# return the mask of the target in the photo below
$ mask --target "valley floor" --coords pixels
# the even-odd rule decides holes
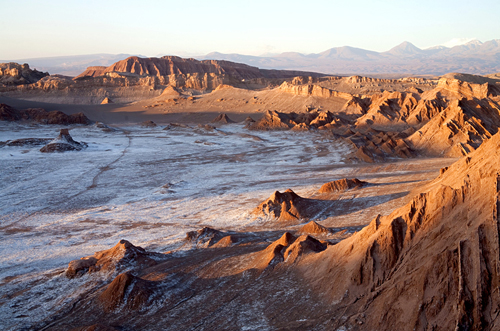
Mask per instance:
[[[162,253],[187,250],[184,239],[186,233],[207,226],[221,230],[244,232],[275,231],[279,237],[286,228],[272,220],[254,216],[251,211],[276,190],[292,189],[302,197],[325,200],[324,208],[314,219],[335,231],[347,230],[344,236],[359,230],[379,214],[386,214],[408,202],[421,185],[437,176],[440,169],[452,163],[454,159],[435,158],[402,160],[373,164],[348,164],[343,159],[351,150],[346,143],[326,136],[319,132],[295,132],[249,131],[241,124],[229,124],[210,130],[196,126],[142,128],[138,126],[121,126],[107,132],[94,126],[72,126],[70,132],[74,139],[89,144],[84,151],[49,154],[39,153],[40,146],[23,147],[5,146],[0,149],[0,287],[0,325],[3,330],[28,328],[51,314],[55,308],[73,303],[86,287],[76,279],[67,279],[63,274],[69,261],[112,247],[122,238],[148,250]],[[55,138],[61,126],[26,125],[2,122],[0,126],[0,141],[28,138]],[[338,179],[355,177],[374,185],[327,197],[318,195],[317,191],[323,183]]]

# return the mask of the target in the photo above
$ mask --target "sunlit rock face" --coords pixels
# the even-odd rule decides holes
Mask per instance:
[[[27,84],[32,84],[49,75],[48,73],[40,72],[39,71],[30,69],[29,64],[23,64],[21,65],[17,63],[11,62],[9,63],[0,63],[0,86],[11,86]]]

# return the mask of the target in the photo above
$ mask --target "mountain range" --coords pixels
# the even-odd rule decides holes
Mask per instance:
[[[305,54],[289,52],[271,56],[248,56],[237,54],[225,54],[214,52],[199,58],[235,61],[263,68],[313,71],[329,74],[349,75],[353,74],[378,75],[392,74],[415,75],[441,75],[451,72],[459,72],[473,74],[486,74],[500,71],[500,39],[487,41],[483,43],[476,39],[463,45],[451,47],[439,46],[425,49],[421,49],[406,41],[385,52],[377,52],[348,46],[332,48],[320,53]]]
[[[441,75],[451,72],[458,72],[472,74],[487,74],[500,72],[500,39],[496,39],[485,42],[474,40],[462,45],[452,47],[438,46],[425,49],[421,49],[406,41],[385,52],[378,52],[347,46],[332,48],[320,53],[303,54],[296,52],[287,52],[275,55],[255,56],[239,54],[226,54],[214,52],[201,56],[195,56],[199,60],[224,60],[241,63],[264,69],[295,70],[337,75],[351,75],[355,74],[377,76],[396,75]],[[84,55],[38,58],[12,60],[12,62],[29,63],[31,67],[43,71],[47,71],[51,74],[59,74],[71,76],[76,76],[90,66],[108,66],[116,62],[132,56],[131,54],[92,54]]]

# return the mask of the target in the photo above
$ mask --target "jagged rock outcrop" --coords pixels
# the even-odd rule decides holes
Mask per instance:
[[[307,96],[315,96],[325,98],[329,98],[336,97],[348,100],[350,100],[354,97],[358,97],[358,95],[353,95],[348,93],[340,92],[333,90],[317,85],[313,84],[301,85],[296,85],[285,81],[280,85],[279,89],[284,92],[289,93],[296,95]]]
[[[86,117],[82,112],[69,115],[59,111],[47,111],[41,108],[31,108],[23,110],[18,110],[5,104],[0,104],[0,121],[31,121],[43,124],[57,124],[62,125],[81,124],[86,125],[94,123]]]
[[[310,222],[301,227],[298,232],[304,234],[310,234],[319,235],[330,234],[331,232],[329,229],[321,225],[314,221],[310,221]]]
[[[101,103],[102,104],[109,104],[114,102],[110,99],[111,98],[105,97]]]
[[[288,246],[283,255],[285,261],[289,263],[295,262],[304,255],[311,253],[317,253],[322,251],[326,249],[326,245],[322,243],[313,237],[306,234],[299,237],[289,246]]]
[[[216,123],[227,124],[234,123],[236,122],[232,120],[226,115],[228,114],[223,113],[221,114],[219,114],[215,119],[210,122],[212,123]]]
[[[367,111],[362,117],[358,118],[355,125],[358,126],[366,125],[373,126],[374,124],[381,125],[396,124],[400,122],[405,122],[405,119],[410,111],[411,110],[416,107],[420,98],[417,94],[410,93],[390,92],[385,91],[380,95],[375,95],[371,97],[370,105]]]
[[[500,107],[494,102],[486,100],[468,99],[463,98],[452,102],[439,115],[434,117],[425,125],[409,137],[407,140],[414,149],[421,150],[425,153],[431,155],[441,155],[453,157],[459,157],[467,154],[476,149],[486,140],[496,133],[500,124]]]
[[[126,272],[117,276],[98,297],[98,301],[105,312],[111,312],[115,310],[138,310],[148,304],[151,300],[155,293],[156,286],[155,282],[149,281],[135,276],[128,272]]]
[[[254,256],[256,263],[253,267],[257,269],[262,270],[269,268],[273,268],[282,263],[292,264],[297,261],[303,256],[312,253],[317,253],[326,249],[327,245],[306,234],[296,237],[286,231],[281,238],[268,245],[264,250],[257,253]]]
[[[370,163],[377,161],[381,161],[391,157],[409,158],[416,155],[415,151],[412,149],[404,139],[405,135],[404,133],[393,132],[389,131],[380,131],[372,129],[368,129],[368,130],[356,132],[349,130],[342,134],[345,140],[350,143],[354,150],[347,158]]]
[[[227,234],[221,231],[208,227],[203,227],[202,229],[195,231],[186,232],[186,236],[185,240],[192,243],[197,247],[202,248],[206,248],[214,245],[227,236]],[[230,240],[229,238],[225,240]]]
[[[313,215],[315,210],[314,201],[300,197],[290,189],[288,189],[282,193],[276,190],[270,197],[270,198],[263,202],[255,209],[254,214],[260,216],[273,218],[283,224],[295,224],[300,223],[300,220],[307,219]]]
[[[367,184],[367,182],[361,181],[356,178],[350,179],[345,178],[338,180],[329,182],[322,185],[318,192],[321,193],[327,193],[343,191],[354,188],[358,188],[363,186]]]
[[[74,260],[70,262],[66,271],[66,276],[69,278],[80,276],[88,272],[113,272],[122,270],[128,266],[143,267],[152,266],[156,264],[156,260],[152,258],[158,256],[158,254],[147,252],[141,247],[135,246],[126,240],[121,239],[119,243],[112,248],[107,250],[99,251],[90,256],[84,257],[78,260]]]
[[[0,63],[0,86],[11,86],[35,83],[44,77],[49,76],[49,73],[39,71],[30,69],[29,64],[23,64],[21,65],[17,63],[12,62],[8,63]]]
[[[273,267],[278,264],[284,261],[284,253],[287,247],[289,247],[297,238],[290,233],[286,231],[280,238],[269,245],[262,251],[256,253],[255,260],[256,261],[254,267],[259,270],[263,270],[269,267]]]
[[[87,147],[87,144],[83,142],[78,142],[73,140],[69,133],[69,129],[61,129],[58,137],[51,141],[40,149],[40,152],[45,153],[61,152],[72,151],[79,151]]]
[[[499,235],[499,210],[500,182],[498,162],[500,158],[500,134],[496,134],[476,151],[458,161],[431,183],[427,191],[416,196],[410,203],[387,216],[377,217],[360,232],[314,256],[303,267],[303,275],[322,291],[327,291],[331,300],[337,300],[339,311],[343,310],[344,320],[331,322],[331,328],[345,327],[366,330],[376,328],[406,330],[424,329],[445,330],[474,330],[495,329],[500,327],[494,307],[500,304],[496,289],[500,276],[498,269],[500,248]],[[358,324],[356,318],[363,313],[363,324]]]
[[[264,117],[257,121],[253,122],[248,122],[248,128],[254,130],[285,130],[289,129],[296,124],[292,124],[292,120],[288,114],[280,113],[276,111],[267,111],[264,116]]]
[[[247,128],[251,130],[296,130],[323,129],[328,129],[336,127],[346,123],[345,121],[328,111],[320,111],[297,113],[294,112],[288,113],[279,112],[274,110],[275,111],[267,111],[262,118],[257,121],[247,123]]]

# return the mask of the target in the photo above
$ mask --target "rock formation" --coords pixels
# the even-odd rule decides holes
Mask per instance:
[[[140,125],[141,127],[146,128],[152,128],[157,127],[157,124],[151,120],[149,120],[142,122]]]
[[[59,111],[47,111],[41,108],[31,108],[23,110],[18,110],[5,104],[0,104],[0,121],[30,121],[42,124],[56,124],[63,125],[80,124],[87,125],[93,123],[83,113],[79,113],[68,115]]]
[[[341,90],[357,84],[414,84],[413,79],[399,80],[382,80],[356,76],[345,78],[319,78],[304,85],[304,81],[294,79],[290,82],[285,82],[279,87],[280,91],[302,96],[312,96],[325,99],[344,98],[345,102],[340,112],[320,111],[308,108],[305,113],[267,111],[259,121],[248,125],[248,129],[263,130],[308,130],[315,129],[330,130],[350,143],[354,150],[350,158],[367,162],[372,162],[392,157],[410,158],[420,154],[436,156],[441,155],[455,157],[462,156],[478,148],[481,143],[496,133],[500,124],[500,108],[498,101],[500,86],[497,80],[479,76],[454,74],[442,78],[433,85],[426,86],[426,81],[417,83],[425,90],[414,87],[401,91],[386,90],[365,95],[343,92],[335,94],[332,89],[324,87],[329,85]],[[466,81],[457,80],[458,76]]]
[[[212,246],[220,241],[221,239],[226,237],[226,233],[207,227],[205,227],[199,230],[188,232],[185,240],[192,243],[197,247],[202,247],[206,248]]]
[[[156,261],[152,258],[159,255],[157,254],[147,252],[141,247],[135,246],[126,240],[120,240],[120,242],[111,249],[96,252],[94,255],[81,258],[80,260],[74,260],[70,262],[66,271],[66,275],[68,278],[72,278],[80,276],[88,272],[103,272],[107,273],[111,272],[120,271],[130,266],[143,267],[155,265]]]
[[[228,114],[222,113],[224,114],[219,114],[215,119],[210,122],[212,123],[216,123],[227,124],[234,123],[236,122],[232,120],[226,115]]]
[[[322,251],[326,249],[326,245],[322,243],[313,237],[306,234],[299,237],[286,249],[283,255],[285,262],[292,263],[297,261],[300,257],[309,253],[317,253]]]
[[[338,180],[329,182],[322,185],[318,192],[321,193],[327,193],[343,191],[350,189],[355,188],[361,187],[367,184],[367,182],[361,181],[356,178],[350,179],[345,178]]]
[[[113,102],[110,98],[106,97],[106,99],[105,97],[101,103],[102,104],[106,104],[113,103]]]
[[[500,302],[495,289],[500,277],[498,272],[500,245],[498,234],[498,204],[499,188],[498,161],[500,157],[500,134],[496,134],[475,152],[455,163],[431,184],[429,190],[417,196],[407,205],[384,217],[378,217],[360,232],[319,254],[308,264],[303,266],[306,277],[329,293],[332,300],[338,300],[340,307],[344,307],[344,323],[339,320],[330,323],[330,327],[335,328],[343,324],[346,328],[355,327],[362,330],[375,328],[406,330],[423,329],[455,330],[495,329],[499,327],[494,309]],[[355,318],[363,313],[363,324],[359,326]],[[337,284],[332,287],[326,284]]]
[[[426,154],[435,155],[442,155],[454,157],[463,156],[476,149],[486,140],[496,133],[500,124],[500,108],[497,104],[490,101],[473,99],[469,100],[465,98],[451,102],[439,115],[432,118],[421,128],[409,137],[407,140],[414,149],[425,151]]]
[[[148,281],[132,275],[128,271],[117,276],[98,297],[99,302],[105,312],[112,312],[119,309],[132,310],[138,310],[148,304],[155,292],[155,283],[151,281]]]
[[[248,122],[248,128],[254,130],[274,130],[279,129],[284,130],[289,129],[294,126],[288,114],[280,113],[276,111],[267,111],[262,119],[255,122]]]
[[[293,112],[289,113],[283,113],[275,110],[273,111],[267,111],[260,120],[253,122],[247,122],[247,128],[253,130],[286,130],[290,129],[295,130],[324,129],[328,129],[338,127],[341,120],[335,115],[327,111],[296,113]]]
[[[290,224],[299,223],[300,220],[307,219],[313,215],[315,207],[313,201],[299,196],[290,189],[288,189],[282,193],[275,191],[270,197],[270,198],[263,202],[255,209],[254,214],[261,216],[274,218],[279,222],[283,224]]]
[[[322,74],[281,70],[265,70],[234,62],[210,60],[199,61],[191,58],[187,59],[174,56],[166,56],[159,58],[142,58],[134,56],[115,63],[107,68],[97,67],[90,67],[84,72],[75,78],[76,82],[99,77],[106,78],[149,77],[153,78],[154,84],[167,85],[176,88],[183,88],[203,90],[206,89],[215,89],[220,85],[243,86],[254,81],[261,81],[275,79],[292,78],[299,75],[306,75],[318,77]]]
[[[51,141],[40,149],[40,152],[45,153],[59,152],[74,151],[79,151],[87,147],[87,144],[83,142],[78,142],[73,140],[69,133],[69,129],[61,129],[58,137]]]
[[[22,119],[22,114],[17,110],[5,104],[0,104],[0,120],[5,121],[18,121]]]
[[[7,146],[14,146],[18,147],[23,146],[36,146],[45,145],[54,139],[48,138],[20,138],[22,139],[9,140],[4,142],[0,142],[0,146],[4,145]]]
[[[17,85],[30,84],[34,83],[38,81],[42,78],[48,76],[49,74],[30,69],[28,64],[21,65],[17,63],[11,62],[9,63],[0,63],[0,86],[13,86]]]
[[[310,221],[310,222],[301,227],[298,232],[303,234],[320,235],[329,234],[331,233],[329,229],[321,225],[314,221]]]

